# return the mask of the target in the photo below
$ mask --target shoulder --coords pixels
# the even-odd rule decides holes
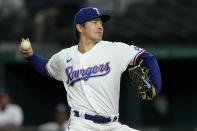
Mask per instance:
[[[106,47],[110,47],[112,49],[117,49],[119,50],[124,49],[122,50],[127,49],[133,49],[138,48],[138,47],[134,45],[121,42],[114,42],[106,41],[102,41],[98,44],[105,46]]]
[[[116,42],[101,40],[103,41],[98,42],[101,44],[106,45],[111,45],[122,44],[126,44],[122,42]]]
[[[9,111],[22,111],[22,109],[19,105],[15,104],[9,104],[7,108],[8,108]]]
[[[9,104],[8,107],[13,108],[22,108],[18,105],[16,104]]]
[[[106,41],[101,41],[100,43],[104,45],[107,45],[116,47],[120,46],[118,47],[122,46],[123,47],[133,46],[134,45],[130,45],[126,43],[120,42],[118,42],[114,41],[116,42]]]
[[[99,45],[113,47],[126,46],[128,47],[129,45],[125,43],[121,42],[117,42],[105,41],[103,40],[99,42]]]

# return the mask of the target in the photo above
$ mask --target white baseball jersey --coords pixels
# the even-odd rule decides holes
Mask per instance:
[[[13,104],[9,104],[5,109],[6,110],[1,110],[0,108],[0,127],[2,126],[6,126],[8,124],[13,124],[18,125],[16,126],[22,125],[23,119],[23,113],[21,107],[17,105]]]
[[[107,116],[119,115],[119,105],[120,83],[121,75],[126,69],[129,64],[133,65],[138,57],[146,51],[138,47],[132,45],[130,46],[124,43],[116,42],[100,41],[90,50],[84,54],[80,53],[78,49],[78,45],[73,46],[69,48],[65,49],[54,55],[51,58],[47,64],[47,70],[50,76],[51,76],[58,80],[63,81],[65,88],[67,92],[67,99],[69,104],[71,108],[79,111],[81,110],[89,114],[97,114]]]

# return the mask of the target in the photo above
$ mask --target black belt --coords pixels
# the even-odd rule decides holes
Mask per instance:
[[[98,123],[102,124],[111,122],[112,120],[112,119],[108,117],[104,117],[100,115],[93,115],[95,116],[92,115],[86,114],[84,115],[85,119],[93,121],[94,123]],[[72,111],[74,112],[74,116],[79,117],[79,112],[77,111]],[[118,118],[115,116],[113,120],[113,122],[117,120]]]

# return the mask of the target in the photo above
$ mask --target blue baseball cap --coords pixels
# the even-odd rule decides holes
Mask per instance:
[[[101,18],[103,22],[107,22],[111,17],[109,15],[105,14],[101,14],[98,10],[97,8],[93,7],[85,7],[87,8],[83,8],[78,11],[75,16],[73,24],[73,26],[75,29],[77,24],[81,24],[89,20],[91,20],[99,17]]]

